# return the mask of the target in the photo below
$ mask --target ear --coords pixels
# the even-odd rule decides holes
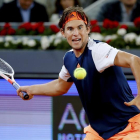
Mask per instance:
[[[87,30],[88,34],[89,34],[91,30],[89,25],[88,27],[87,25]]]
[[[61,27],[60,31],[63,37],[65,38],[64,28],[63,30]]]

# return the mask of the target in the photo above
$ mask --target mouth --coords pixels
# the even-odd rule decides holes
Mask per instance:
[[[78,39],[72,39],[72,42],[77,43],[81,41],[81,38],[76,38]]]

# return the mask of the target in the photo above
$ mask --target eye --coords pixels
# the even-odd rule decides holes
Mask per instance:
[[[69,27],[68,30],[71,31],[74,29],[71,27]]]
[[[82,29],[82,26],[78,26],[78,29]]]

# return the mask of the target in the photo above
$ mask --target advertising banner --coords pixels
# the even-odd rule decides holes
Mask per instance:
[[[84,131],[83,133],[83,128],[87,126],[88,124],[87,116],[86,115],[81,103],[79,96],[60,96],[56,97],[53,97],[53,140],[83,140],[85,136]]]

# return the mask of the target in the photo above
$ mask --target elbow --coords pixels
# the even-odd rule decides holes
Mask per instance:
[[[67,93],[68,91],[60,89],[61,90],[57,90],[55,95],[53,96],[57,96],[62,95]]]
[[[66,90],[61,90],[61,94],[65,94],[69,91],[65,89]]]
[[[131,55],[130,62],[130,66],[134,66],[132,65],[136,64],[140,65],[140,57],[133,55],[132,57]]]
[[[135,55],[134,54],[131,58],[132,62],[140,62],[140,57],[139,57]]]

